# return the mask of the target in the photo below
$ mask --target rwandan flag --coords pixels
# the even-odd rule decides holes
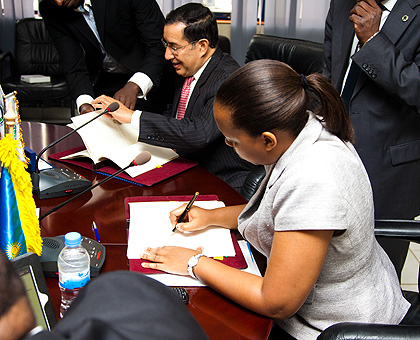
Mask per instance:
[[[22,145],[20,141],[16,140],[9,134],[0,139],[0,237],[0,250],[4,251],[10,259],[26,252],[32,252],[40,256],[42,251],[42,239],[40,235],[40,228],[38,219],[36,213],[36,206],[33,198],[31,177],[26,170],[27,166],[25,162],[20,159],[18,151]]]
[[[0,247],[10,259],[14,258],[27,252],[26,242],[24,233],[23,233],[16,196],[12,179],[8,170],[5,166],[1,168],[0,187]]]

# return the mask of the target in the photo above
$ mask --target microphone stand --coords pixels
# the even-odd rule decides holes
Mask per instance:
[[[117,102],[113,102],[104,110],[96,116],[60,138],[52,143],[43,148],[37,156],[35,162],[35,170],[32,174],[33,191],[36,193],[39,199],[52,198],[64,196],[79,192],[90,186],[92,183],[78,174],[68,169],[50,169],[40,172],[38,166],[40,157],[45,153],[45,151],[52,147],[80,129],[106,113],[115,111],[119,108],[119,104]]]
[[[151,154],[145,151],[144,151],[136,157],[134,161],[130,162],[130,164],[107,177],[95,184],[87,188],[81,192],[50,210],[40,216],[39,221],[40,221],[45,217],[61,208],[75,199],[79,197],[89,191],[104,183],[109,180],[115,177],[127,169],[131,166],[138,166],[146,163],[150,160]]]

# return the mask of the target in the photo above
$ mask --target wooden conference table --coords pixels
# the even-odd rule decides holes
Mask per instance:
[[[150,187],[140,186],[116,179],[111,179],[44,218],[40,221],[42,237],[51,237],[65,234],[70,231],[78,231],[84,236],[96,239],[91,227],[92,221],[97,224],[102,244],[106,246],[106,260],[101,272],[128,269],[128,261],[126,257],[127,241],[126,222],[124,208],[124,197],[144,196],[192,195],[196,190],[203,194],[215,194],[227,205],[241,204],[245,203],[244,198],[232,188],[217,177],[201,167],[197,166],[185,172],[154,185]],[[211,339],[267,339],[271,325],[271,320],[254,313],[232,302],[208,287],[189,287],[190,302],[187,306]],[[69,127],[35,122],[22,122],[23,139],[26,146],[38,153],[47,145],[70,131]],[[42,157],[47,160],[48,155],[84,144],[77,132],[50,149]],[[58,162],[49,161],[52,165],[62,168],[68,168],[82,175],[94,184],[102,180],[104,176],[82,168]],[[41,208],[41,215],[73,196],[40,200],[34,195],[36,206]],[[57,317],[58,316],[60,301],[60,295],[57,279],[47,278],[47,283]]]

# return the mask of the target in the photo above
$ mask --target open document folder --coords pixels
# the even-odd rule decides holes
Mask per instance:
[[[193,248],[204,246],[204,254],[232,254],[232,243],[234,251],[232,256],[213,257],[218,261],[230,266],[255,274],[260,275],[258,268],[245,241],[238,241],[231,231],[221,228],[208,228],[200,232],[187,234],[182,234],[178,232],[172,233],[172,226],[169,221],[169,212],[183,203],[188,203],[189,196],[140,196],[138,197],[129,197],[125,199],[126,218],[130,223],[128,248],[127,255],[129,259],[130,270],[140,272],[168,286],[204,286],[199,280],[186,276],[175,275],[141,267],[139,256],[143,251],[145,247],[165,245],[169,236],[170,244]],[[199,195],[194,204],[201,207],[211,209],[224,206],[223,202],[218,201],[216,195]]]
[[[79,157],[88,157],[96,164],[107,159],[111,160],[121,168],[125,167],[139,154],[144,151],[149,151],[152,156],[150,161],[143,165],[129,167],[125,172],[133,178],[157,167],[161,166],[178,157],[178,154],[171,149],[147,144],[138,141],[138,130],[129,124],[121,124],[111,119],[106,118],[103,116],[94,120],[77,131],[85,144],[86,150],[85,150],[60,158],[64,160]],[[69,127],[75,129],[95,117],[99,113],[90,112],[85,114],[71,118],[72,122]]]
[[[181,233],[177,231],[173,233],[171,224],[169,218],[169,212],[178,207],[185,202],[173,201],[162,201],[160,202],[139,202],[129,203],[130,213],[130,218],[129,237],[127,251],[127,255],[128,259],[139,259],[145,248],[150,247],[158,247],[172,245],[195,249],[201,246],[205,255],[211,257],[234,257],[235,253],[230,230],[216,227],[207,228],[201,231]],[[208,209],[212,209],[225,206],[222,201],[196,201],[194,205]]]

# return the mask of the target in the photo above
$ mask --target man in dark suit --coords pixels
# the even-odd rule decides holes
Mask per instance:
[[[215,16],[207,7],[197,3],[188,3],[170,12],[166,17],[163,43],[166,47],[165,58],[171,62],[178,76],[172,109],[161,115],[154,114],[149,112],[132,111],[121,105],[119,110],[112,113],[113,118],[123,123],[132,123],[138,128],[140,122],[139,141],[159,146],[175,149],[180,156],[196,161],[202,166],[222,179],[239,191],[245,179],[253,166],[249,163],[243,160],[229,147],[225,143],[224,137],[219,130],[213,116],[213,104],[216,91],[224,80],[239,66],[231,56],[222,52],[217,46],[218,42],[218,30]],[[102,95],[93,102],[94,106],[101,108],[107,107],[114,99]]]
[[[169,66],[164,59],[164,51],[161,42],[163,32],[164,16],[155,0],[42,0],[39,5],[40,12],[59,53],[61,64],[65,72],[67,82],[75,100],[80,113],[85,113],[94,110],[90,103],[95,97],[104,94],[112,96],[134,110],[136,103],[138,107],[159,111],[163,107],[162,93],[157,91],[165,65]],[[148,100],[138,99],[147,96]]]
[[[412,219],[420,214],[420,47],[420,0],[332,0],[326,22],[325,33],[325,75],[331,78],[333,85],[341,92],[348,109],[356,134],[355,146],[368,172],[373,188],[375,208],[375,219]],[[400,275],[408,248],[408,242],[386,242],[379,240],[389,255]],[[349,67],[351,61],[357,68]],[[355,79],[351,89],[351,79]],[[353,70],[358,68],[359,74]]]
[[[37,326],[23,283],[4,253],[0,250],[0,340],[18,340],[22,339],[41,340],[100,340],[175,339],[183,340],[208,339],[201,327],[188,310],[178,295],[162,284],[139,273],[124,271],[119,271],[102,274],[90,282],[78,295],[62,320],[55,325],[51,331],[46,331]]]

